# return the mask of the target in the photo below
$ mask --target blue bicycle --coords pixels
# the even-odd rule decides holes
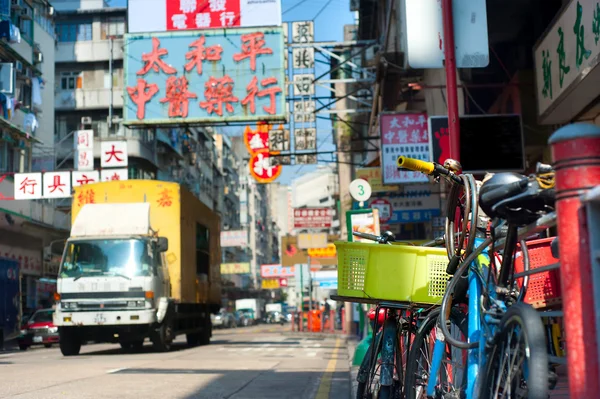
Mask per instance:
[[[399,167],[423,172],[438,178],[444,176],[454,184],[448,201],[468,203],[471,212],[462,212],[462,220],[468,219],[469,228],[461,231],[469,233],[460,235],[461,242],[469,241],[465,247],[453,252],[449,249],[450,260],[447,272],[452,275],[443,298],[438,320],[425,322],[416,334],[407,363],[405,390],[407,399],[423,397],[445,399],[472,398],[518,398],[547,399],[549,380],[548,359],[544,329],[540,315],[530,306],[522,302],[527,287],[527,277],[520,286],[514,272],[514,259],[519,243],[519,228],[534,223],[544,215],[552,211],[554,201],[553,190],[545,189],[537,176],[528,177],[511,173],[496,174],[481,184],[471,175],[455,175],[441,165],[400,157],[398,161]],[[448,315],[457,308],[455,299],[466,296],[468,326],[467,340],[462,340],[449,328]],[[490,256],[501,241],[504,245],[500,268],[497,268],[496,256]],[[530,267],[525,242],[521,241],[525,271]],[[494,222],[489,228],[490,217]]]

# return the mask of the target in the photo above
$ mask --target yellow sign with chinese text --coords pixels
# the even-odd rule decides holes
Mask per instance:
[[[279,279],[262,279],[261,282],[261,288],[264,289],[279,289],[280,287]]]
[[[329,245],[325,248],[315,248],[309,249],[307,250],[308,254],[311,258],[332,258],[336,256],[336,248],[334,244],[327,244]]]
[[[222,263],[220,267],[221,269],[221,274],[246,274],[250,273],[250,263]]]
[[[363,179],[367,181],[371,187],[372,193],[381,192],[392,192],[399,191],[399,186],[395,185],[383,185],[382,180],[382,175],[380,167],[372,167],[370,168],[360,168],[356,169],[356,179]]]

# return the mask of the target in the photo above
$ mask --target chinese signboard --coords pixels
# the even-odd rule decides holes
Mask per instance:
[[[378,209],[379,213],[380,221],[382,223],[386,223],[392,218],[392,214],[393,210],[392,205],[388,200],[384,199],[374,199],[371,203],[370,207]]]
[[[310,96],[315,94],[315,89],[314,85],[315,75],[313,74],[298,74],[293,76],[294,90],[294,96]]]
[[[244,141],[247,147],[251,157],[248,163],[251,175],[260,183],[269,183],[277,179],[281,173],[282,169],[281,163],[273,162],[275,157],[271,156],[269,149],[270,141],[270,134],[271,126],[264,123],[258,123],[256,131],[247,126],[244,132]],[[279,130],[283,130],[281,124]]]
[[[308,254],[311,258],[331,258],[336,256],[336,249],[335,244],[327,244],[329,245],[325,248],[311,248],[307,250]]]
[[[125,68],[124,119],[127,124],[172,124],[177,123],[285,120],[285,111],[283,51],[283,35],[280,27],[264,28],[193,31],[170,33],[125,35]]]
[[[404,14],[406,19],[406,39],[408,62],[413,69],[444,68],[444,48],[443,43],[444,35],[441,2],[437,0],[405,0]],[[489,51],[486,0],[454,0],[452,3],[454,23],[454,38],[456,50],[456,63],[458,68],[484,68],[489,64]]]
[[[292,52],[293,64],[293,69],[310,69],[314,68],[315,61],[314,52],[314,47],[299,47],[297,48],[293,48]]]
[[[264,26],[281,26],[281,0],[275,0],[143,0],[128,0],[128,31],[132,33],[157,32],[214,28]]]
[[[221,231],[221,241],[220,245],[222,248],[227,247],[248,247],[248,234],[246,230],[232,230],[230,231]]]
[[[296,154],[295,157],[295,164],[299,165],[308,164],[316,164],[317,162],[317,155],[315,154]]]
[[[99,171],[91,171],[87,172],[81,171],[72,171],[72,186],[77,187],[83,185],[95,183],[100,181]]]
[[[102,141],[101,144],[101,167],[127,167],[128,165],[127,141]]]
[[[317,136],[316,128],[303,128],[301,129],[294,129],[295,147],[295,151],[303,151],[307,150],[316,151]]]
[[[37,199],[42,198],[43,193],[42,178],[42,173],[24,173],[22,174],[15,174],[14,179],[14,196],[15,200],[22,200]]]
[[[296,22],[292,22],[292,43],[310,43],[314,42],[314,21],[298,21]]]
[[[262,279],[261,282],[261,288],[264,289],[279,289],[280,287],[279,279]]]
[[[297,235],[297,244],[298,248],[302,249],[319,248],[326,248],[328,245],[328,238],[326,233],[301,233]]]
[[[305,100],[303,101],[298,101],[294,102],[294,121],[298,123],[304,123],[315,122],[316,117],[315,116],[316,104],[314,100]]]
[[[534,48],[538,113],[540,122],[544,124],[558,124],[570,122],[574,118],[598,95],[597,85],[587,76],[596,76],[591,73],[598,63],[600,52],[600,12],[597,1],[587,0],[579,0],[570,2],[562,11],[546,34]]]
[[[267,265],[261,265],[261,278],[275,278],[290,277],[294,277],[295,273],[295,269],[294,266],[283,266],[279,264],[271,264]]]
[[[275,130],[271,130],[269,133],[269,151],[273,152],[290,151],[290,145],[289,130],[285,129],[279,129]]]
[[[125,169],[103,169],[100,174],[101,176],[101,181],[105,182],[117,180],[121,181],[128,180],[128,171],[125,167]]]
[[[303,208],[301,209],[294,209],[294,228],[297,229],[326,228],[331,228],[333,220],[333,210],[328,208]]]
[[[427,184],[409,186],[402,194],[385,197],[385,200],[389,202],[392,209],[392,213],[391,217],[387,223],[417,223],[430,221],[435,217],[440,216],[441,212],[441,201],[440,194],[431,192],[434,186]]]
[[[93,134],[93,130],[80,130],[75,132],[74,135],[75,144],[74,142],[75,154],[75,170],[94,170],[94,162],[93,149],[94,143]]]
[[[382,183],[382,175],[381,168],[377,167],[373,167],[369,168],[356,168],[356,179],[362,179],[368,182],[371,187],[372,193],[385,192],[394,192],[399,190],[399,186],[384,186]]]
[[[47,172],[43,174],[43,198],[64,198],[71,197],[71,173],[67,171],[68,172]]]
[[[298,241],[298,237],[294,236],[283,236],[281,239],[281,262],[282,266],[291,266],[306,263],[308,259],[308,251],[305,249],[299,248]],[[311,258],[311,267],[325,266],[332,265],[337,265],[337,259],[335,256],[331,258]],[[330,236],[327,239],[332,242],[340,237]]]
[[[430,144],[427,120],[427,115],[423,113],[405,114],[381,114],[380,119],[381,145],[381,159],[383,179],[383,184],[417,183],[429,181],[427,176],[419,172],[415,172],[402,170],[398,170],[397,163],[397,159],[401,155],[426,161],[430,161]]]
[[[246,274],[250,273],[250,264],[248,263],[222,263],[220,266],[221,274]]]

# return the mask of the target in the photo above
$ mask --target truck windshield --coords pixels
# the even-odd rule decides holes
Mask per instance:
[[[148,251],[148,245],[144,240],[136,239],[112,239],[110,240],[95,240],[75,241],[68,244],[66,255],[60,271],[60,276],[66,278],[71,277],[77,278],[91,276],[119,276],[127,278],[138,276],[152,276],[152,259]]]

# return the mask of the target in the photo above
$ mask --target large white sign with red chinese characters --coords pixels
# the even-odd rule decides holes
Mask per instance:
[[[125,141],[105,141],[101,143],[101,168],[109,167],[111,168],[116,167],[120,168],[127,167],[128,163],[127,142]]]
[[[94,162],[93,149],[94,143],[93,134],[93,130],[79,130],[74,133],[75,161],[75,169],[88,171],[94,169]]]
[[[43,198],[66,198],[71,196],[71,172],[65,171],[67,172],[47,172],[43,174]]]
[[[15,174],[14,179],[14,200],[23,200],[38,199],[42,198],[43,193],[42,178],[42,173],[24,173],[20,174]]]
[[[101,170],[101,181],[104,182],[119,180],[121,181],[128,180],[128,171],[125,167],[124,169],[105,169]]]
[[[72,171],[72,186],[75,187],[88,184],[96,183],[100,181],[99,171],[88,171],[90,172],[82,171]]]
[[[327,208],[298,208],[294,210],[294,229],[331,228],[333,220],[333,209]]]
[[[128,31],[132,33],[155,32],[217,28],[264,26],[282,26],[281,0],[128,0]]]
[[[400,155],[425,161],[430,161],[430,143],[428,130],[427,115],[424,113],[406,113],[402,114],[380,114],[380,121],[381,149],[381,161],[383,184],[418,183],[429,181],[427,176],[419,172],[415,172],[402,170],[398,170],[397,164],[397,160]]]

